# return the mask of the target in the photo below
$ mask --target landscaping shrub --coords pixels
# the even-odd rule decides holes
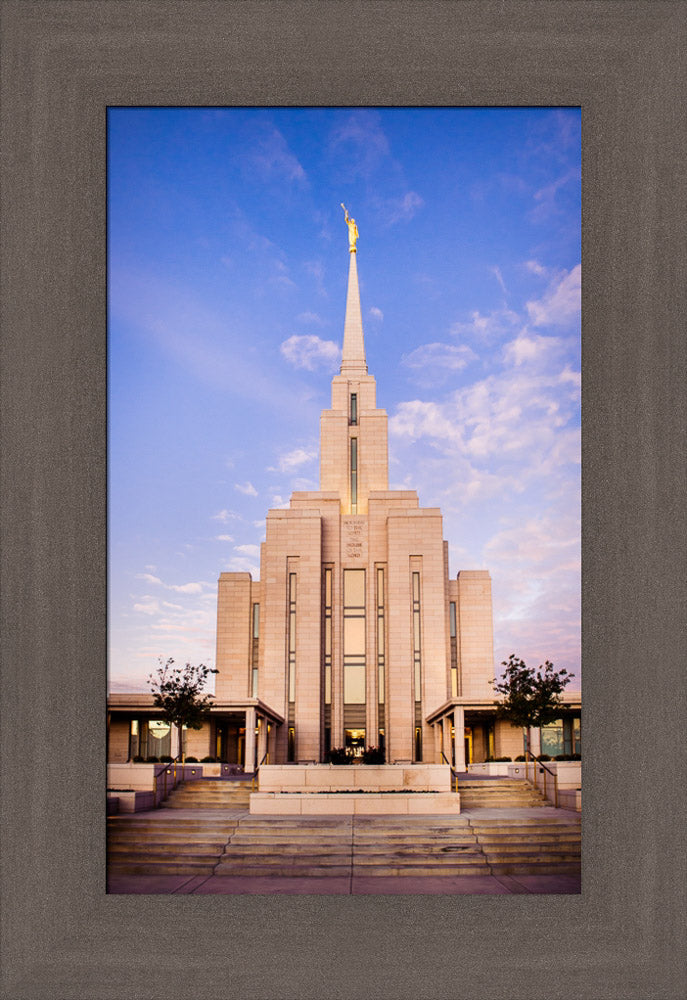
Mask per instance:
[[[133,762],[136,763],[140,763],[145,762],[143,757],[139,755],[137,755],[133,757]]]
[[[198,763],[198,759],[194,756],[188,756],[190,757],[186,757],[185,762],[188,763]]]
[[[519,755],[514,758],[515,762],[524,762],[526,761],[526,757],[524,754],[520,754],[522,755]]]
[[[167,763],[171,763],[173,759],[171,755],[161,755],[160,760],[160,762]]]
[[[348,753],[347,749],[342,747],[343,748],[333,748],[328,751],[325,756],[325,762],[327,763],[339,765],[347,765],[353,763],[353,755]]]
[[[153,755],[152,756],[148,756],[146,759],[146,763],[159,763],[160,761],[158,757]]]
[[[201,762],[214,763],[216,762],[216,758],[211,756],[206,756],[201,759]]]
[[[372,765],[383,764],[385,763],[385,755],[383,749],[372,746],[365,748],[363,756],[363,763]]]

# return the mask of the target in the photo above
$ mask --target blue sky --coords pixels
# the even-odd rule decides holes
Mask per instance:
[[[513,651],[535,666],[547,659],[580,673],[580,109],[121,109],[110,109],[108,122],[109,568],[109,677],[111,690],[147,690],[145,680],[160,656],[214,665],[216,584],[221,570],[250,570],[257,579],[267,509],[286,505],[292,490],[318,489],[319,412],[330,403],[330,381],[339,364],[346,295],[348,243],[341,201],[359,224],[358,265],[368,367],[377,380],[377,401],[389,414],[390,488],[418,489],[421,505],[442,507],[452,577],[461,569],[488,568],[493,579],[495,668]]]

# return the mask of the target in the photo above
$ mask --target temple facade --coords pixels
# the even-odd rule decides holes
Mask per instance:
[[[440,509],[421,507],[416,491],[388,489],[387,413],[377,405],[376,380],[367,370],[357,267],[357,228],[346,212],[349,229],[349,274],[340,372],[331,381],[331,406],[320,415],[320,490],[292,493],[289,508],[268,511],[258,581],[247,573],[221,572],[218,585],[215,701],[210,718],[201,731],[187,731],[185,753],[254,768],[265,760],[274,763],[324,763],[330,749],[346,747],[354,756],[373,746],[381,750],[387,763],[450,763],[462,772],[468,763],[523,753],[523,731],[497,719],[492,684],[494,676],[491,579],[487,570],[462,570],[451,579]],[[165,727],[152,708],[151,695],[111,695],[110,760],[129,760],[159,751]],[[579,698],[569,696],[554,738],[559,753],[579,753]],[[169,729],[165,752],[175,754],[174,735]],[[536,732],[533,749],[546,749]]]

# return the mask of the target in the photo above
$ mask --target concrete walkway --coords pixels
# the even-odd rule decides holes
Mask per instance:
[[[354,870],[350,875],[322,877],[244,876],[222,875],[113,875],[108,878],[107,892],[111,894],[336,894],[352,895],[385,894],[404,895],[427,894],[576,894],[581,892],[581,875],[519,875],[373,876],[356,875]],[[500,809],[466,809],[460,815],[460,820],[500,819],[506,824],[509,820],[553,817],[562,822],[579,823],[579,814],[568,810],[544,807],[535,810],[524,808]],[[248,817],[247,809],[208,810],[214,819],[222,818],[233,820]],[[169,809],[134,814],[147,820],[169,819]],[[173,813],[198,818],[207,810],[179,809]]]

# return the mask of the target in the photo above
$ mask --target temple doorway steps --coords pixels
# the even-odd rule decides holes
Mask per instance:
[[[539,791],[523,780],[504,778],[479,778],[477,779],[459,779],[457,785],[462,810],[478,808],[536,808],[548,805],[547,799]]]
[[[210,778],[185,782],[172,792],[168,798],[161,804],[165,808],[229,809],[238,808],[248,808],[251,785],[250,778],[239,780],[219,780]]]

